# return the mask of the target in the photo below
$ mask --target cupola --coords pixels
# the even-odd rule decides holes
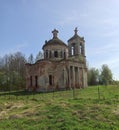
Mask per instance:
[[[45,41],[45,43],[42,48],[44,52],[44,57],[45,59],[54,60],[60,60],[64,58],[67,58],[68,56],[68,47],[63,41],[58,38],[58,30],[55,29],[52,31],[53,37],[51,40],[47,41]]]

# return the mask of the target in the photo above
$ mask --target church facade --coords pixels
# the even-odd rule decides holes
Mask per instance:
[[[62,90],[69,89],[79,88],[83,88],[87,87],[87,68],[86,64],[85,47],[85,42],[84,37],[80,37],[78,34],[78,32],[77,28],[75,28],[73,37],[72,37],[68,40],[68,44],[66,44],[61,40],[58,37],[58,30],[55,29],[51,32],[53,33],[53,37],[51,40],[47,41],[45,41],[45,43],[42,48],[43,49],[44,57],[43,59],[37,61],[36,63],[32,64],[27,63],[26,66],[26,90],[31,91],[38,91],[42,92]]]

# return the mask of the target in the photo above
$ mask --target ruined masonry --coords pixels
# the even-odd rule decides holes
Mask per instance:
[[[32,64],[27,63],[26,66],[26,89],[29,91],[33,91],[33,90],[42,92],[49,91],[62,90],[78,88],[83,88],[87,87],[87,69],[86,65],[85,46],[85,42],[84,37],[80,37],[77,33],[78,31],[76,27],[74,31],[74,36],[69,39],[68,41],[68,45],[58,38],[58,30],[54,29],[52,32],[53,34],[53,38],[50,40],[49,41],[45,41],[45,43],[42,48],[44,53],[44,59],[38,60],[36,63]]]

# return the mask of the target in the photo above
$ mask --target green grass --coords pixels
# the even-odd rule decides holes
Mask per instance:
[[[74,93],[76,94],[73,97],[73,91],[63,91],[51,93],[36,93],[14,92],[10,92],[12,93],[6,92],[7,93],[1,92],[0,95],[0,130],[119,130],[119,86],[92,86],[94,87],[90,87],[83,89],[76,89]]]

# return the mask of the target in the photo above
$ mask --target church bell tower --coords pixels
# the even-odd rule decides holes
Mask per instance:
[[[80,55],[85,56],[85,44],[84,37],[80,37],[77,33],[78,33],[77,26],[74,31],[74,36],[68,40],[69,53],[69,57],[73,56],[77,56]]]

